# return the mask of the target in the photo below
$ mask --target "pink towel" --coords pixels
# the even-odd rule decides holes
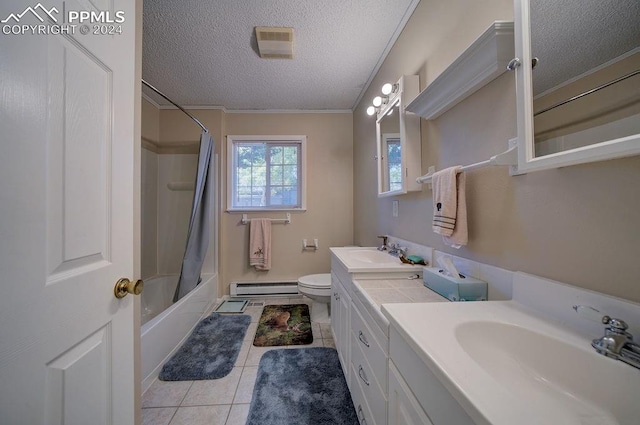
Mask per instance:
[[[270,255],[271,247],[271,219],[259,218],[261,219],[251,219],[250,224],[249,258],[249,265],[254,266],[256,270],[263,271],[268,271],[271,267],[271,259]]]
[[[432,227],[433,231],[443,236],[443,240],[447,245],[457,248],[467,244],[468,240],[465,186],[465,174],[459,172],[460,166],[445,169],[435,173],[432,178],[434,210]]]

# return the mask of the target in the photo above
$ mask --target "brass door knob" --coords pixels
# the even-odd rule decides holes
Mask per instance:
[[[144,283],[141,279],[134,282],[126,278],[120,278],[116,283],[114,289],[114,293],[115,297],[120,299],[124,297],[130,293],[135,295],[139,295],[143,291]]]

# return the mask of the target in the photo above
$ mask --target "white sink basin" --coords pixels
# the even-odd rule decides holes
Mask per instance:
[[[590,340],[546,320],[512,302],[484,302],[480,303],[457,303],[431,305],[421,311],[411,305],[383,305],[383,311],[393,324],[399,325],[407,340],[411,340],[423,359],[478,424],[554,424],[571,425],[640,424],[640,404],[637,396],[640,392],[640,371],[620,361],[607,358],[595,352],[590,345]],[[437,326],[424,326],[424,323],[437,323]]]
[[[401,263],[399,258],[390,255],[390,254],[376,250],[352,250],[348,255],[348,257],[354,260],[369,263]]]
[[[402,271],[415,272],[422,271],[422,266],[418,265],[403,264],[398,257],[392,256],[386,252],[379,251],[374,247],[335,247],[330,249],[345,266],[350,273],[359,272],[404,272]]]
[[[639,393],[638,377],[629,380],[631,368],[594,354],[585,340],[585,350],[523,327],[505,323],[480,321],[463,323],[457,326],[455,335],[460,345],[478,365],[484,369],[493,379],[517,397],[539,406],[551,414],[559,424],[579,423],[592,424],[629,424],[640,420],[637,409],[629,404],[637,404],[630,395]],[[623,396],[622,387],[626,387],[628,394]],[[635,414],[626,415],[635,409]]]

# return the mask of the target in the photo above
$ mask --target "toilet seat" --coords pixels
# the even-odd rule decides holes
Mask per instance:
[[[304,287],[312,289],[331,289],[331,273],[325,273],[323,274],[318,274],[308,275],[300,277],[298,281],[298,285]]]
[[[310,314],[312,322],[321,323],[330,323],[331,282],[331,273],[325,273],[323,274],[316,274],[303,276],[298,279],[298,289],[299,293],[311,299],[312,301]]]

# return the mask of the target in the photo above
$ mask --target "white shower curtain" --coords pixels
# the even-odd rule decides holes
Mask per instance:
[[[213,166],[212,162],[214,141],[208,132],[203,131],[201,138],[198,160],[198,167],[191,215],[185,251],[178,283],[174,296],[174,302],[180,299],[198,285],[201,279],[200,275],[209,244],[209,230],[214,191],[213,182]]]

